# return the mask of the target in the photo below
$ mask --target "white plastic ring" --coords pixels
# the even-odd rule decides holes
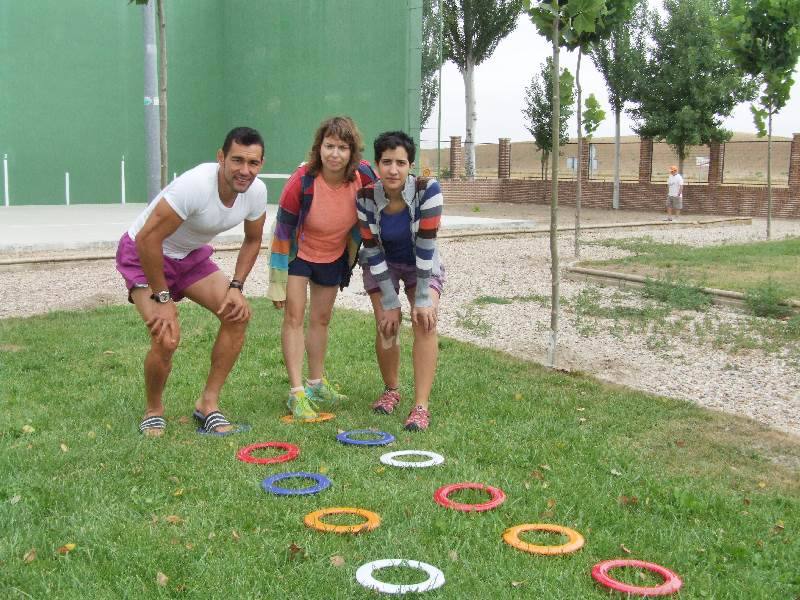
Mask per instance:
[[[442,455],[433,452],[420,450],[403,450],[401,451],[396,451],[383,454],[380,458],[381,463],[391,466],[400,467],[414,467],[419,468],[435,466],[444,463],[445,459]],[[429,458],[429,460],[423,461],[401,461],[394,459],[400,456],[421,456]]]
[[[403,594],[411,592],[423,592],[436,589],[445,584],[445,578],[443,572],[434,566],[420,561],[401,559],[384,559],[367,563],[358,568],[356,575],[357,582],[369,589],[388,594]],[[399,566],[422,570],[428,575],[428,579],[420,583],[414,584],[392,584],[379,581],[373,577],[373,572],[380,569]]]

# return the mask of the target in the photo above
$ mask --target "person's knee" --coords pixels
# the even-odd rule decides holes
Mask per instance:
[[[151,349],[160,360],[167,362],[171,360],[179,345],[180,341],[180,335],[174,335],[176,336],[167,338],[166,336],[160,340],[152,338]]]

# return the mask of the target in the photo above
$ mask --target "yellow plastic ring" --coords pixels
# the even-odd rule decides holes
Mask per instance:
[[[281,422],[286,424],[301,423],[315,423],[330,420],[335,417],[335,413],[330,413],[320,412],[318,416],[312,419],[295,419],[292,414],[285,415],[280,418]]]
[[[305,525],[311,528],[326,532],[339,533],[351,533],[355,534],[373,530],[380,525],[380,518],[378,514],[364,509],[345,507],[334,507],[318,510],[307,514],[304,518]],[[366,522],[354,525],[333,525],[324,523],[321,518],[336,514],[351,514],[360,516],[366,519]]]
[[[519,550],[531,553],[547,555],[558,555],[571,553],[576,551],[583,547],[585,541],[582,535],[576,531],[569,528],[557,525],[547,524],[522,524],[507,529],[503,534],[503,539],[506,543]],[[568,542],[564,544],[555,546],[543,545],[537,545],[524,542],[519,537],[522,532],[533,531],[544,531],[562,534],[568,537]]]

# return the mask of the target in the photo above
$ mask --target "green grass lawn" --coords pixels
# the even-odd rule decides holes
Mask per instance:
[[[762,286],[769,280],[779,285],[791,298],[800,299],[800,237],[776,241],[724,245],[695,248],[678,244],[655,243],[649,238],[633,238],[625,240],[608,240],[601,244],[619,247],[634,252],[633,256],[615,260],[583,262],[582,266],[595,266],[623,272],[658,278],[685,279],[702,286],[741,292]]]
[[[800,594],[800,492],[799,441],[741,419],[701,410],[690,404],[605,385],[586,377],[557,372],[444,338],[428,433],[408,434],[400,428],[409,404],[396,417],[373,415],[367,407],[381,389],[373,354],[371,317],[339,310],[332,324],[329,373],[351,397],[332,421],[311,425],[282,425],[286,383],[279,342],[279,313],[260,300],[242,356],[224,391],[223,408],[230,417],[252,424],[252,432],[226,438],[199,437],[187,418],[202,384],[215,331],[214,319],[193,305],[182,307],[183,336],[166,396],[168,431],[162,439],[145,439],[135,431],[142,412],[142,359],[149,343],[144,328],[130,306],[0,321],[0,591],[2,598],[223,597],[376,598],[354,581],[355,570],[365,562],[386,558],[416,559],[442,568],[448,582],[429,598],[608,598],[589,576],[595,562],[623,556],[651,561],[676,571],[685,581],[681,598],[793,598]],[[500,540],[508,526],[538,522],[561,524],[583,533],[587,544],[577,553],[560,557],[535,556],[515,550]],[[508,500],[494,511],[470,515],[441,508],[431,498],[438,487],[465,480],[502,487]],[[375,531],[350,537],[305,528],[302,517],[315,509],[348,505],[378,512],[383,522]],[[281,497],[264,494],[259,482],[271,474],[300,470],[326,473],[334,485],[317,496]],[[300,457],[291,463],[261,466],[235,460],[237,448],[259,441],[286,441],[300,446]],[[379,464],[382,452],[421,448],[444,454],[447,463],[431,469],[396,469]],[[345,446],[334,440],[337,431],[375,427],[398,437],[390,449]],[[403,397],[410,397],[410,335],[403,335]],[[394,569],[376,576],[404,584],[424,579],[417,571]],[[617,575],[633,583],[655,585],[656,578],[627,570]],[[457,502],[483,501],[485,497],[475,492],[452,495]],[[526,535],[526,542],[560,543],[558,536]]]

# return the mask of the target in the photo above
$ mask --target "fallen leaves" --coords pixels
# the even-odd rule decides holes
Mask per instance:
[[[23,561],[26,563],[30,563],[36,559],[37,555],[36,548],[32,548],[26,552],[23,556]]]
[[[17,494],[18,495],[15,495],[9,499],[9,503],[13,505],[18,503],[21,499],[21,496]]]
[[[458,552],[455,550],[450,550],[448,553],[448,557],[449,557],[451,561],[455,562],[458,561],[459,557]]]
[[[618,470],[613,468],[610,471],[611,474],[615,476],[621,476],[622,474],[623,473]]]
[[[631,554],[632,552],[631,550],[627,548],[624,544],[620,544],[620,548],[624,554]]]
[[[638,505],[639,499],[635,496],[629,496],[621,495],[618,500],[622,506],[633,506]]]
[[[184,523],[184,519],[181,517],[177,515],[169,515],[164,518],[164,519],[167,523],[171,524],[176,525]]]
[[[536,479],[541,481],[544,480],[544,476],[542,472],[538,470],[534,470],[529,474]]]
[[[777,535],[783,532],[785,528],[785,526],[783,521],[778,521],[772,530],[773,534]]]
[[[524,581],[512,581],[511,583],[511,587],[515,588],[520,587],[526,584],[528,582]]]
[[[158,571],[156,577],[156,582],[158,586],[162,587],[166,587],[168,583],[169,579],[169,577],[162,572]]]
[[[35,430],[31,425],[27,424],[20,428],[22,432],[26,434],[31,434],[35,432]]]
[[[289,560],[294,560],[299,553],[301,559],[303,556],[303,548],[299,546],[294,543],[291,543],[288,548],[289,554]]]
[[[63,453],[67,453],[69,450],[68,446],[64,443],[60,443],[60,448]]]
[[[240,535],[234,528],[231,533],[233,539],[238,542],[240,539]]]
[[[345,564],[345,560],[343,556],[339,555],[334,555],[330,557],[330,564],[335,567],[343,567]]]
[[[76,544],[74,543],[67,543],[60,547],[57,551],[59,554],[64,555],[68,554],[76,548]]]
[[[182,488],[178,488],[173,492],[173,496],[178,497],[183,495],[184,493],[184,489]]]
[[[682,448],[686,446],[686,442],[684,440],[680,440],[680,439],[675,441],[675,445],[680,448]]]
[[[182,425],[186,425],[190,423],[190,419],[187,415],[183,415],[178,418],[178,423]]]

